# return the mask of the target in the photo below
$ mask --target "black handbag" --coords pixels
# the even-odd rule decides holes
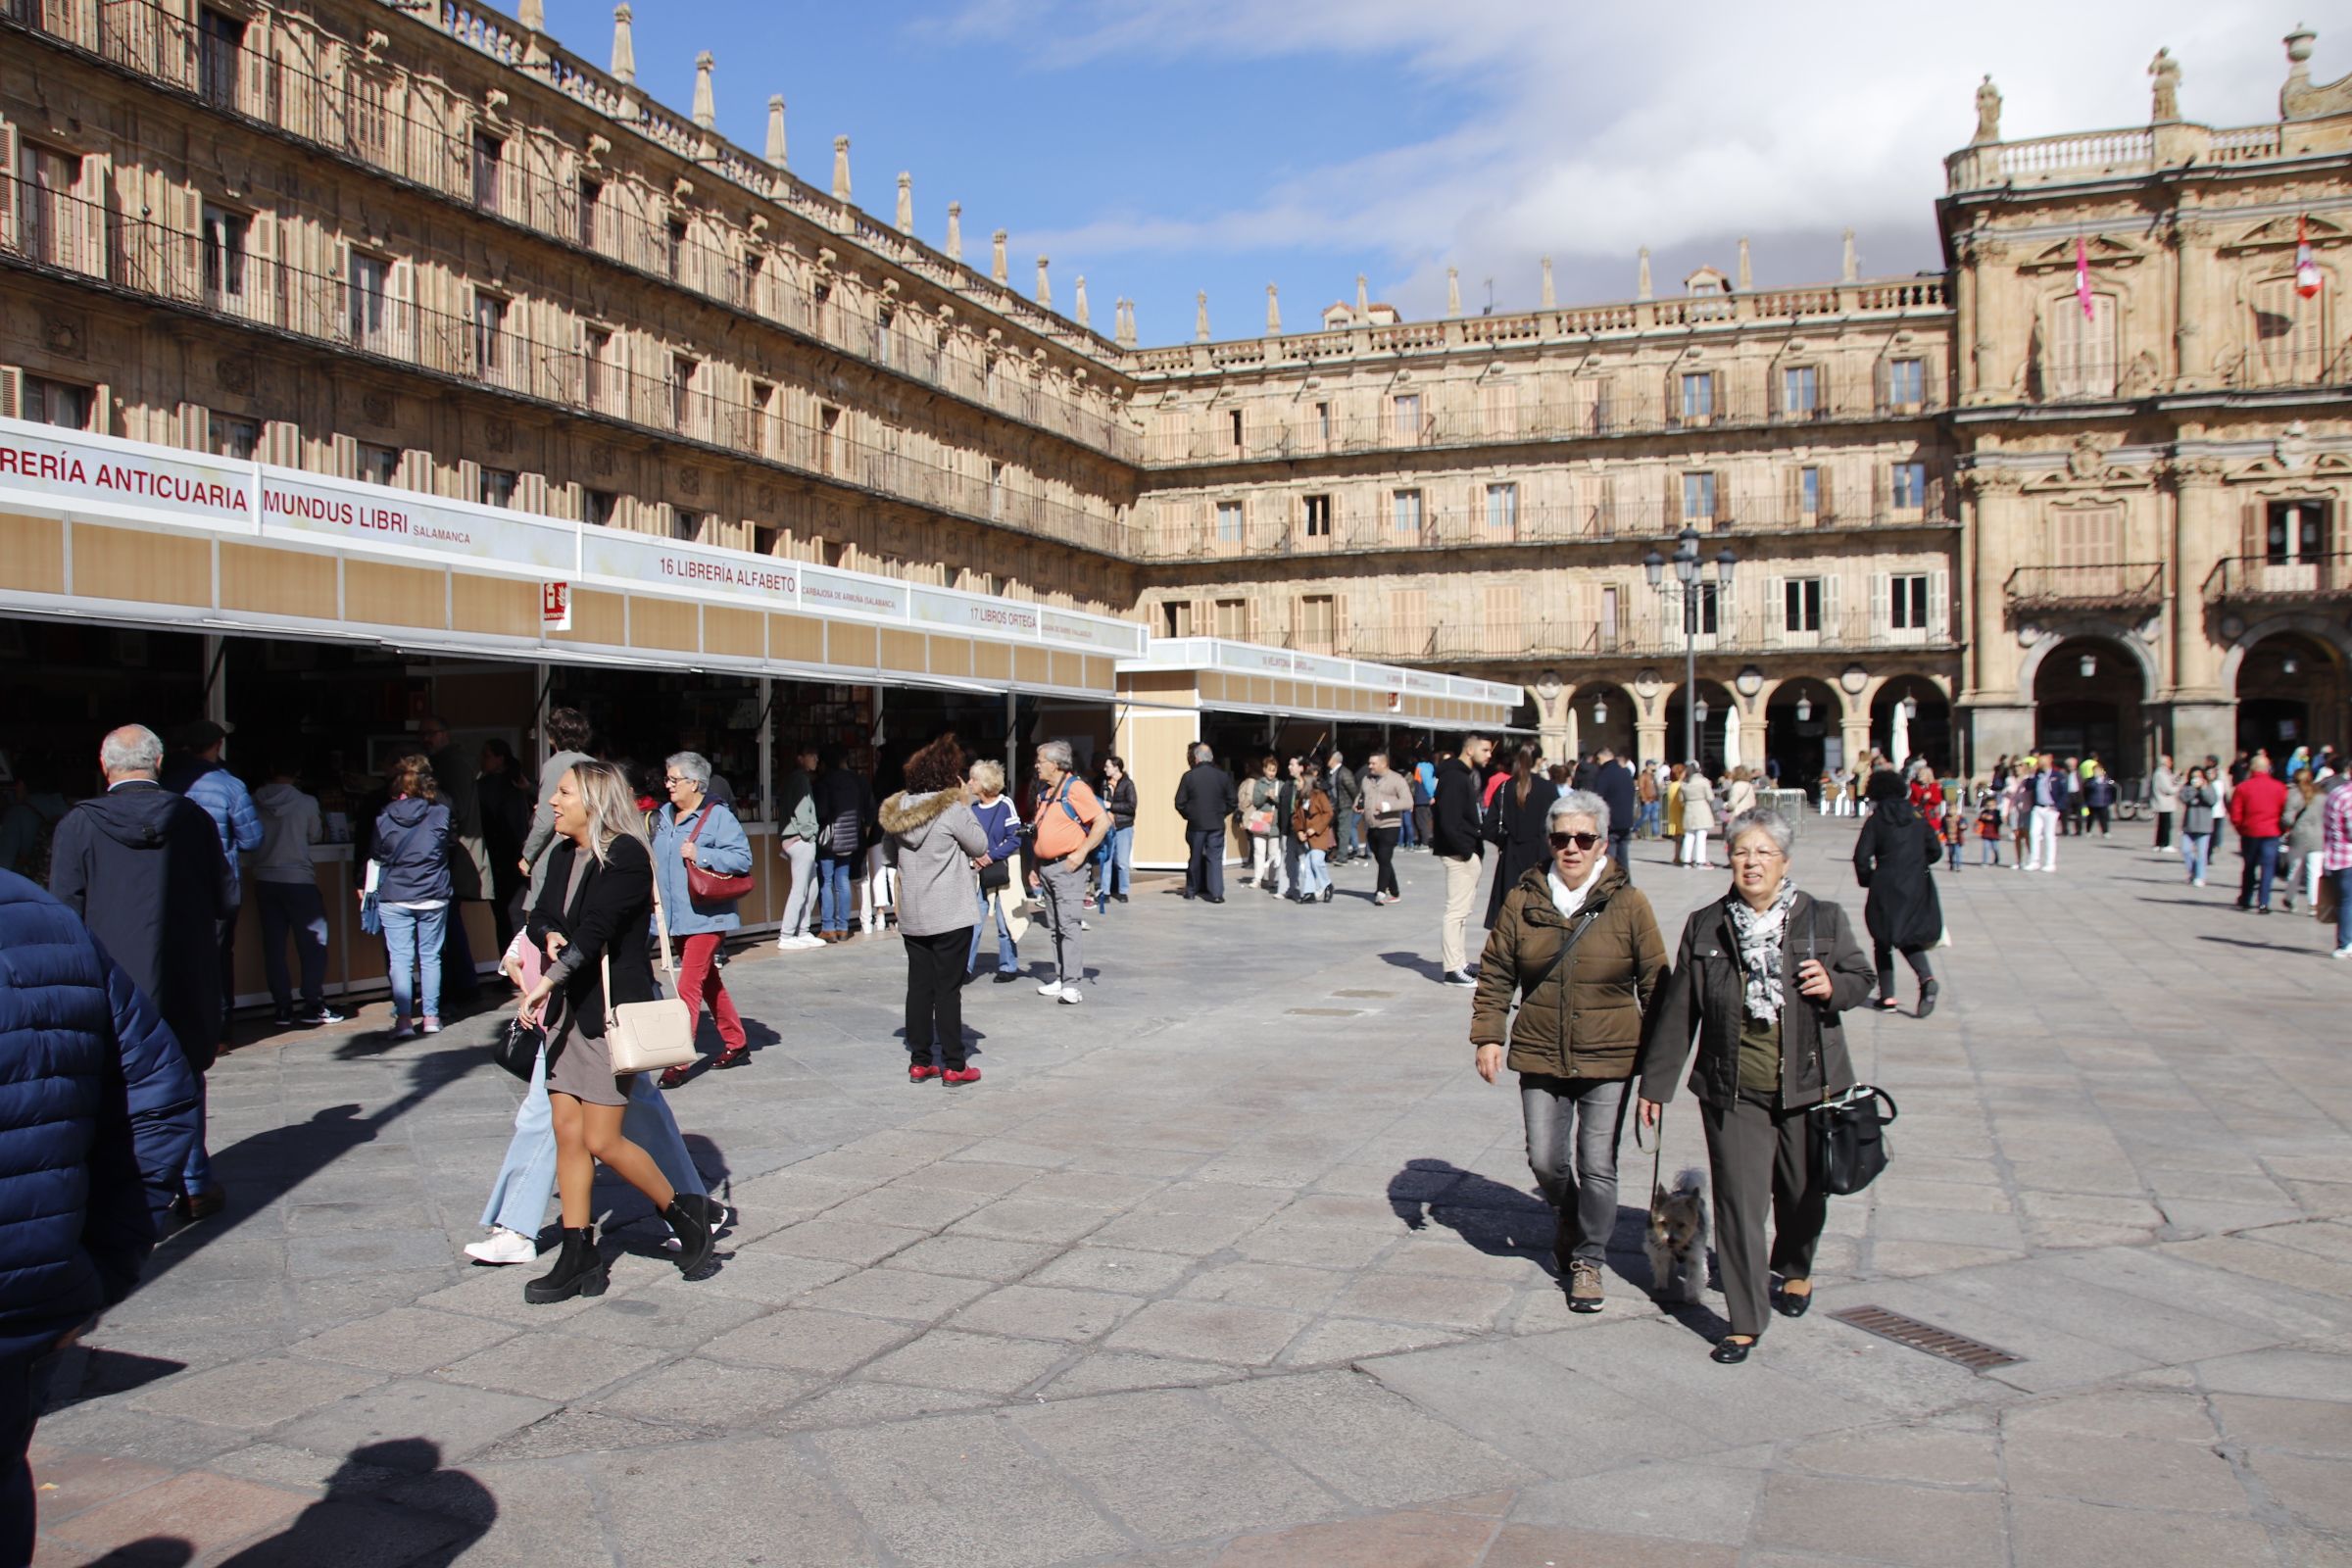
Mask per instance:
[[[509,1017],[493,1042],[493,1055],[499,1066],[516,1078],[527,1083],[533,1076],[538,1055],[548,1039],[543,1028],[516,1015]]]
[[[1892,1098],[1877,1087],[1863,1084],[1809,1109],[1822,1185],[1831,1194],[1844,1196],[1862,1192],[1886,1169],[1891,1152],[1885,1130],[1897,1119],[1898,1109]]]
[[[979,886],[983,893],[1007,888],[1010,884],[1011,862],[1007,859],[996,859],[979,869]]]

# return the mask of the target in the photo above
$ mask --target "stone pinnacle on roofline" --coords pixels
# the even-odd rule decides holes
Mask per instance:
[[[1446,311],[1448,318],[1458,318],[1462,314],[1462,305],[1459,285],[1458,267],[1447,267],[1447,294]]]
[[[624,0],[615,7],[613,14],[614,24],[610,74],[623,85],[634,85],[636,78],[636,64],[634,54],[632,28],[633,13],[630,5]]]
[[[1197,293],[1196,331],[1196,341],[1206,342],[1210,340],[1210,332],[1206,294],[1204,290]]]
[[[765,151],[765,160],[773,169],[782,170],[787,169],[786,101],[781,94],[769,97]]]
[[[1743,294],[1751,289],[1752,281],[1749,241],[1747,237],[1741,236],[1738,243],[1737,289]]]
[[[1649,249],[1645,246],[1639,250],[1637,300],[1647,301],[1653,298],[1653,291]]]
[[[696,61],[696,75],[692,104],[692,120],[698,127],[708,130],[715,128],[715,112],[712,76],[715,57],[707,49],[698,55]]]
[[[1091,325],[1088,296],[1085,275],[1079,274],[1075,280],[1074,319],[1081,328],[1086,328]]]
[[[852,185],[849,153],[851,140],[847,135],[838,135],[833,139],[834,157],[832,180],[832,196],[846,204],[852,200]]]
[[[1049,272],[1050,257],[1041,253],[1037,259],[1036,285],[1036,301],[1042,307],[1051,309],[1053,301]]]
[[[1001,286],[1008,283],[1007,241],[1007,231],[1002,228],[994,230],[992,238],[992,264],[991,272],[992,280]]]
[[[1843,230],[1842,238],[1841,282],[1850,283],[1858,281],[1858,257],[1855,239],[1855,230],[1849,227]]]
[[[897,202],[895,218],[895,224],[901,234],[911,235],[914,227],[910,172],[902,171],[897,176]]]
[[[956,201],[948,203],[948,217],[946,242],[946,253],[951,260],[960,262],[962,254],[961,216],[961,203]]]
[[[1280,336],[1282,331],[1277,285],[1271,282],[1267,286],[1266,336]]]
[[[1541,308],[1547,310],[1556,308],[1556,297],[1553,270],[1553,258],[1544,255],[1542,259]]]

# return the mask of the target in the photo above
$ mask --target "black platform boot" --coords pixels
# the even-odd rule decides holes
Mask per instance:
[[[597,1297],[605,1294],[609,1276],[595,1238],[593,1227],[567,1228],[563,1229],[563,1245],[553,1271],[526,1283],[524,1296],[527,1304],[551,1304],[576,1296]]]
[[[663,1219],[669,1224],[679,1243],[676,1262],[682,1274],[691,1277],[708,1262],[714,1248],[712,1228],[706,1201],[689,1200],[686,1195],[673,1195],[673,1201],[662,1212]]]

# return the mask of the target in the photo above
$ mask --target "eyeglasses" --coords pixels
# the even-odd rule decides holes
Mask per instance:
[[[694,782],[686,776],[678,775],[666,775],[664,781],[665,787],[673,787]]]
[[[1782,853],[1776,848],[1767,847],[1740,847],[1730,852],[1730,858],[1737,860],[1769,860],[1783,858]]]
[[[1572,846],[1580,851],[1589,852],[1595,848],[1601,841],[1600,835],[1592,832],[1576,833],[1565,833],[1555,832],[1548,835],[1549,846],[1555,851],[1564,851]]]

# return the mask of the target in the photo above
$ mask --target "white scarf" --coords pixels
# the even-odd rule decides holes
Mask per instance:
[[[1596,885],[1609,862],[1606,856],[1596,858],[1593,868],[1580,886],[1571,889],[1559,875],[1555,861],[1546,870],[1546,882],[1551,902],[1563,918],[1574,919]]]
[[[1793,877],[1786,877],[1772,904],[1762,912],[1755,910],[1736,892],[1728,901],[1745,982],[1744,1001],[1747,1015],[1765,1023],[1777,1022],[1784,1005],[1783,946],[1788,916],[1796,891]]]

